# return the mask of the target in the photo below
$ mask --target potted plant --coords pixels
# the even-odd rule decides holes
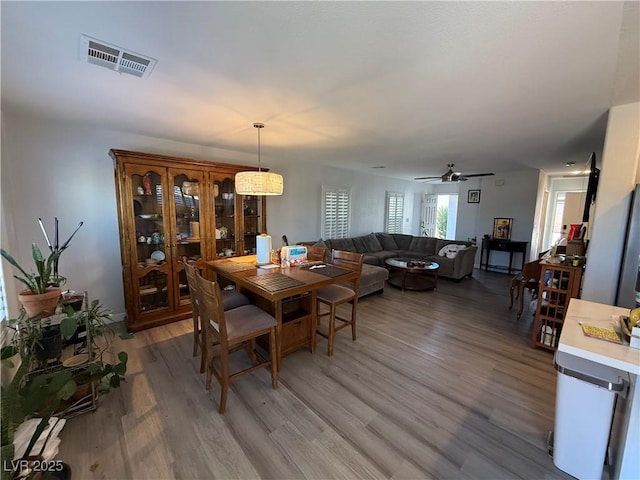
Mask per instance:
[[[26,289],[19,293],[19,299],[30,317],[38,315],[45,317],[54,313],[61,295],[61,285],[67,280],[58,274],[58,262],[61,255],[68,246],[72,239],[83,224],[82,221],[68,239],[60,246],[58,242],[58,219],[55,218],[55,242],[52,246],[41,219],[38,219],[51,253],[45,258],[37,244],[32,243],[32,256],[36,269],[37,274],[28,272],[6,251],[0,248],[0,254],[14,267],[20,272],[21,276],[13,275],[16,279],[25,285]]]
[[[80,349],[86,353],[86,361],[76,366],[63,363],[64,367],[48,368],[37,358],[37,348],[41,333],[50,319],[38,317],[29,317],[23,309],[18,318],[9,320],[8,326],[15,331],[11,344],[2,348],[2,367],[12,367],[14,372],[13,378],[7,379],[3,375],[1,432],[2,448],[2,480],[14,478],[20,471],[25,475],[25,467],[35,459],[36,463],[40,460],[42,465],[63,466],[62,462],[45,462],[42,456],[56,424],[75,411],[78,401],[74,400],[83,385],[89,385],[90,400],[95,401],[94,395],[102,394],[120,386],[125,377],[128,355],[123,351],[117,353],[115,362],[106,361],[105,353],[110,352],[115,332],[106,321],[111,315],[98,300],[94,300],[89,307],[79,312],[68,306],[60,320],[59,329],[63,338],[68,340],[75,337],[80,326],[86,329],[86,338]],[[20,458],[14,459],[14,435],[19,426],[30,418],[35,427]],[[19,366],[16,370],[15,353],[19,353]],[[30,478],[37,472],[29,472],[27,467],[26,478]],[[79,398],[86,398],[87,392]]]

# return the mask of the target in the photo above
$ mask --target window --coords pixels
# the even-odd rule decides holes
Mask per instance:
[[[8,315],[5,295],[3,271],[2,270],[2,264],[0,261],[0,321],[3,321],[8,318]]]
[[[388,233],[403,233],[404,203],[404,193],[388,192],[386,194],[386,208],[385,231]]]
[[[350,193],[346,188],[334,187],[323,187],[322,196],[322,204],[323,208],[322,217],[322,238],[328,239],[341,238],[348,238],[349,232]]]

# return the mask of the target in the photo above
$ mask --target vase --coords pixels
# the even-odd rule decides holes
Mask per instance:
[[[46,361],[50,359],[56,359],[61,355],[62,349],[62,336],[58,325],[54,326],[45,327],[41,338],[35,348],[35,354],[38,359],[42,361]]]
[[[39,315],[42,317],[46,317],[50,316],[54,313],[61,295],[61,287],[50,287],[42,294],[35,294],[29,290],[25,290],[19,293],[18,297],[29,317],[33,317]]]
[[[151,178],[149,173],[147,173],[143,178],[142,183],[144,194],[145,195],[152,195],[152,191]]]

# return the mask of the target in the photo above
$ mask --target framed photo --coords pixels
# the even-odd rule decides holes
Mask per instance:
[[[493,239],[499,239],[510,240],[513,218],[494,218]]]
[[[478,189],[473,189],[475,190],[469,190],[468,193],[468,203],[479,203],[480,201],[480,192],[482,192]]]

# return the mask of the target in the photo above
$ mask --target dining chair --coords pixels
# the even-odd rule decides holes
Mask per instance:
[[[204,330],[204,341],[207,345],[206,350],[206,375],[205,387],[208,391],[211,387],[213,375],[219,381],[221,389],[219,412],[224,413],[226,406],[228,388],[231,381],[240,376],[245,375],[263,367],[270,367],[271,372],[272,388],[278,388],[278,378],[276,360],[276,318],[254,305],[244,305],[224,312],[221,291],[217,282],[212,282],[203,278],[200,273],[196,271],[199,310]],[[251,366],[231,373],[229,367],[229,354],[243,348],[251,361]],[[256,349],[256,338],[267,334],[269,338],[269,359],[264,358]],[[215,361],[218,357],[220,361],[220,368],[216,368]]]
[[[359,283],[364,259],[363,254],[339,250],[332,250],[332,265],[354,271],[358,273],[357,277],[345,284],[334,284],[318,289],[317,293],[318,319],[316,333],[328,339],[328,356],[333,356],[335,336],[336,332],[351,325],[352,341],[356,340],[357,325],[356,319]],[[349,317],[338,315],[337,310],[339,306],[347,303],[351,303],[351,312]],[[321,329],[322,317],[328,317],[328,326],[326,332]],[[328,310],[323,311],[322,305],[327,306]]]
[[[198,272],[198,268],[190,264],[185,261],[184,264],[192,307],[193,329],[193,357],[197,356],[199,348],[202,353],[201,360],[200,373],[205,373],[206,347],[202,326],[200,319],[198,299],[197,295],[198,285],[196,278],[196,273]],[[229,310],[244,305],[250,304],[250,300],[246,296],[234,289],[232,290],[222,290],[222,296],[223,310]]]
[[[525,288],[530,290],[535,298],[537,294],[541,272],[540,258],[524,265],[521,272],[515,275],[512,279],[510,285],[510,301],[509,310],[513,307],[515,292],[515,299],[520,299],[520,306],[517,314],[517,318],[520,318],[522,314],[524,306],[524,292]]]
[[[321,246],[307,246],[307,262],[325,262],[326,248]]]

